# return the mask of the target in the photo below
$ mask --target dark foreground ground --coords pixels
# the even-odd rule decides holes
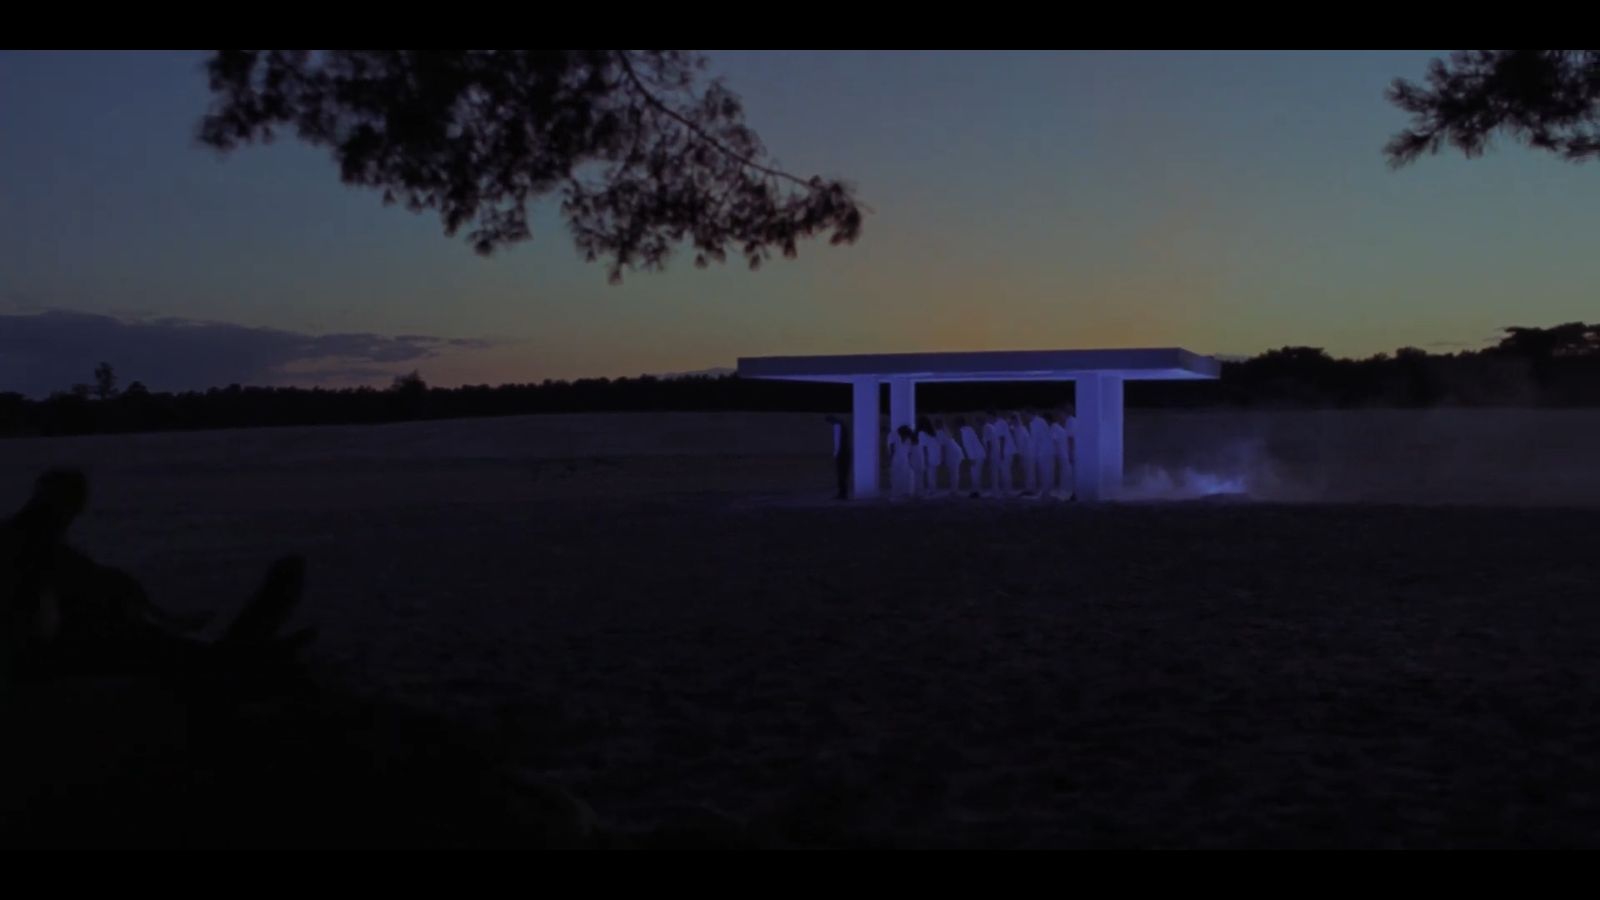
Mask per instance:
[[[189,609],[233,604],[279,550],[303,551],[310,565],[309,610],[325,632],[311,656],[312,692],[259,705],[231,726],[188,725],[157,690],[125,684],[28,695],[10,714],[28,717],[33,770],[12,770],[7,842],[589,845],[694,844],[829,847],[1451,847],[1600,845],[1600,600],[1594,510],[1263,505],[1206,501],[1099,508],[962,501],[866,507],[737,494],[584,497],[431,496],[427,502],[345,503],[330,481],[230,512],[224,489],[152,497],[128,479],[84,526],[97,552],[119,548],[156,595]]]
[[[94,495],[73,537],[96,558],[132,571],[164,605],[232,612],[279,554],[301,552],[308,562],[307,618],[323,627],[300,681],[286,680],[230,718],[196,714],[156,683],[88,683],[0,693],[0,846],[788,846],[813,847],[1600,846],[1600,419],[1589,412],[1455,410],[1130,416],[1129,469],[1161,464],[1247,479],[1262,498],[1354,504],[1185,502],[1096,508],[957,500],[902,506],[829,503],[827,430],[813,415],[614,415],[0,442],[0,509],[12,510],[43,465],[83,463]]]

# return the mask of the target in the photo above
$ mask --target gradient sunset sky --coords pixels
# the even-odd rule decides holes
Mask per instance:
[[[375,192],[344,187],[328,154],[287,140],[220,158],[193,142],[208,100],[200,53],[29,53],[0,51],[0,389],[35,393],[86,380],[100,357],[156,390],[230,383],[381,383],[414,367],[436,385],[682,371],[729,365],[740,355],[1180,345],[1204,353],[1247,354],[1294,343],[1357,356],[1413,344],[1437,351],[1480,346],[1506,324],[1543,325],[1597,317],[1600,172],[1501,141],[1487,157],[1469,161],[1452,152],[1391,172],[1380,149],[1405,118],[1382,97],[1391,78],[1418,78],[1435,52],[1271,53],[714,52],[710,65],[745,101],[748,119],[787,170],[849,179],[871,210],[857,245],[802,244],[800,257],[750,271],[740,262],[698,271],[682,256],[664,274],[632,273],[613,287],[601,265],[583,263],[549,201],[537,207],[534,241],[486,259],[443,234],[437,216],[383,207]]]

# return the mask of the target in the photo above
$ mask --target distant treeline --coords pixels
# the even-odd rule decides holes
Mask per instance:
[[[0,393],[0,436],[54,435],[271,426],[347,424],[546,413],[715,410],[824,412],[846,410],[850,401],[847,386],[743,379],[736,376],[643,377],[446,388],[428,387],[417,372],[396,379],[391,387],[338,389],[230,386],[182,393],[153,393],[136,381],[119,390],[113,366],[101,364],[93,381],[36,401],[15,393]],[[1548,328],[1509,328],[1498,345],[1477,351],[1433,355],[1413,347],[1360,360],[1336,359],[1316,347],[1286,347],[1243,360],[1225,362],[1220,380],[1184,382],[1130,382],[1125,390],[1129,406],[1177,408],[1222,406],[1254,407],[1600,406],[1600,325],[1574,323]],[[918,409],[928,412],[1054,406],[1072,399],[1072,385],[1061,383],[925,384],[918,389]]]

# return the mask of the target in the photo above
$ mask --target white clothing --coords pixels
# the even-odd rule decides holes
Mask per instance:
[[[923,431],[919,431],[916,436],[925,454],[925,466],[929,469],[934,469],[941,465],[942,460],[941,447],[941,442],[938,435]]]
[[[911,463],[914,448],[910,444],[902,442],[897,435],[890,435],[890,465],[891,495],[897,497],[909,496],[915,493],[915,476]]]
[[[1025,491],[1032,491],[1037,489],[1037,467],[1035,461],[1035,449],[1031,434],[1026,423],[1019,421],[1012,426],[1012,431],[1017,447],[1017,455],[1021,457],[1021,463],[1023,478],[1023,487]]]
[[[1049,423],[1041,416],[1034,416],[1029,423],[1030,439],[1035,451],[1034,460],[1036,471],[1034,488],[1043,491],[1052,490],[1056,480],[1055,465],[1056,461]]]
[[[924,474],[926,467],[926,448],[922,446],[921,435],[917,434],[906,444],[909,455],[909,464],[914,476],[914,490],[920,490],[924,482]]]
[[[981,463],[985,458],[984,442],[980,440],[977,434],[971,426],[963,425],[960,430],[960,439],[965,458],[971,460],[975,463]],[[985,426],[986,432],[989,426]]]
[[[1070,455],[1070,431],[1060,423],[1052,423],[1050,431],[1055,459],[1056,477],[1054,487],[1058,490],[1072,492],[1072,471]]]
[[[965,454],[961,446],[955,439],[947,428],[941,428],[938,433],[941,449],[941,455],[943,463],[948,473],[949,488],[956,491],[960,486],[959,481],[962,464],[965,460]]]
[[[987,452],[990,474],[989,479],[989,489],[999,491],[1010,491],[1012,480],[1011,476],[1012,460],[1016,452],[1016,447],[1009,425],[1003,420],[997,419],[985,424],[985,433],[988,444]]]

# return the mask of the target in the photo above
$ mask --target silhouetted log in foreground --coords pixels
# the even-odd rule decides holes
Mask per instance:
[[[85,507],[86,487],[79,473],[46,473],[28,507],[4,524],[0,542],[0,583],[6,656],[0,682],[0,847],[79,848],[374,848],[417,847],[596,848],[642,846],[739,846],[749,844],[738,824],[704,816],[639,835],[604,828],[588,805],[523,768],[491,737],[407,709],[349,695],[314,677],[296,655],[312,633],[310,629],[279,636],[303,590],[304,562],[290,556],[272,566],[257,595],[215,642],[168,630],[132,576],[98,566],[65,544],[65,528]]]

